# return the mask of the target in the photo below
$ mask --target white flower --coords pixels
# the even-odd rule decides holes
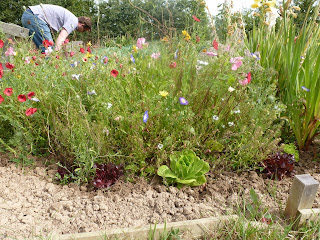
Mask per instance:
[[[215,121],[219,120],[219,118],[216,114],[215,116],[214,114],[213,119]]]
[[[232,113],[236,113],[236,114],[240,113],[240,112],[239,108],[238,110],[232,111]]]
[[[269,22],[269,26],[268,27],[270,31],[272,28],[276,23],[276,19],[281,16],[278,13],[277,8],[271,8],[271,11],[270,11],[266,13],[267,19],[266,18],[267,22],[268,24]]]
[[[109,135],[109,131],[106,127],[105,129],[104,127],[103,132],[104,133],[108,136]]]
[[[220,126],[223,128],[225,128],[225,125],[223,124]]]
[[[163,144],[160,144],[160,143],[156,146],[161,150],[163,148]]]
[[[47,55],[51,53],[52,51],[53,53],[53,49],[50,47],[48,47],[45,51],[46,56]]]
[[[198,65],[195,66],[197,71],[201,70],[202,68],[202,66],[196,66]]]
[[[230,127],[235,125],[234,124],[233,122],[232,122],[228,122],[228,124]]]
[[[93,91],[88,91],[87,94],[90,95],[97,95],[95,91],[96,90],[91,90]]]
[[[198,60],[197,59],[197,63],[201,65],[208,65],[209,63],[204,61]]]
[[[73,79],[79,80],[79,79],[81,76],[81,74],[74,74],[71,76],[72,78]]]
[[[40,102],[40,100],[38,98],[34,97],[34,98],[29,99],[36,102]]]
[[[233,92],[235,89],[234,88],[230,86],[228,89],[229,92]]]

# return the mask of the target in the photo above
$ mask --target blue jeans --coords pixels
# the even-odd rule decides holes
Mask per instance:
[[[46,39],[50,41],[53,41],[49,26],[48,27],[47,23],[38,18],[38,16],[33,14],[33,12],[28,8],[23,14],[21,19],[23,27],[28,28],[29,30],[29,36],[33,35],[32,39],[36,46],[40,49],[42,53],[46,50],[44,46],[43,45],[43,41]]]

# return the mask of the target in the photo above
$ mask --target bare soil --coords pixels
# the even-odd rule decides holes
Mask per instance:
[[[47,236],[51,234],[63,234],[103,230],[111,228],[140,226],[158,223],[180,221],[235,213],[244,202],[250,202],[250,189],[253,188],[261,200],[261,208],[267,209],[271,213],[281,217],[289,192],[292,178],[286,178],[281,181],[275,181],[261,178],[255,171],[239,173],[230,172],[218,173],[209,173],[207,177],[208,183],[204,186],[192,188],[184,188],[180,190],[174,187],[167,187],[161,184],[161,179],[156,177],[149,182],[142,179],[136,179],[135,183],[119,181],[110,189],[106,191],[92,191],[86,186],[79,186],[72,184],[63,186],[54,183],[54,177],[56,170],[54,166],[46,167],[38,166],[34,168],[21,168],[10,162],[7,155],[0,155],[0,239],[22,239],[39,236]],[[314,161],[316,152],[320,149],[318,145],[316,150],[300,155],[301,160],[296,165],[297,174],[309,173],[320,182],[320,161]],[[320,208],[320,189],[313,207]]]

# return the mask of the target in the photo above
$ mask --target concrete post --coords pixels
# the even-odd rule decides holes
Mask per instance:
[[[297,216],[298,211],[304,209],[311,209],[319,186],[319,182],[313,178],[313,177],[308,174],[304,174],[302,175],[296,175],[293,181],[285,210],[284,214],[288,220],[289,219],[294,220]]]

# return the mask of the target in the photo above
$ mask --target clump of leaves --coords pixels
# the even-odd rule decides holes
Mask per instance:
[[[183,184],[191,186],[198,186],[204,184],[206,181],[204,174],[208,172],[210,168],[208,163],[196,156],[196,154],[191,150],[183,150],[185,151],[173,153],[170,157],[170,168],[165,165],[161,166],[158,170],[158,175],[163,177],[169,185],[170,184],[177,183],[177,188],[181,188]]]
[[[95,188],[100,189],[108,188],[116,182],[123,174],[123,167],[119,165],[116,165],[112,163],[108,163],[106,164],[94,164],[94,168],[96,169],[96,173],[95,176],[93,180],[93,184]]]
[[[294,168],[295,159],[294,155],[279,151],[279,152],[276,153],[270,156],[265,160],[261,163],[261,164],[263,168],[262,173],[265,178],[268,178],[276,180],[281,180],[286,176],[292,177],[295,173]]]
[[[62,165],[61,163],[57,163],[58,167],[57,172],[55,176],[56,176],[56,180],[57,180],[62,184],[68,184],[68,183],[73,181],[76,179],[75,176],[76,175],[75,172],[76,166],[75,166],[68,164]]]

